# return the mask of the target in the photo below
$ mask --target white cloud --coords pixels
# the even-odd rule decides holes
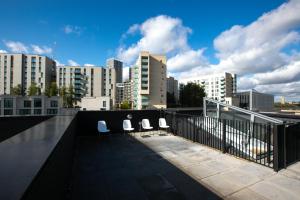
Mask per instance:
[[[96,66],[93,64],[86,63],[86,64],[83,65],[85,66]]]
[[[55,60],[56,64],[56,66],[65,66],[65,64],[61,63],[57,60]]]
[[[31,45],[33,53],[40,54],[51,54],[52,52],[52,48],[45,46],[41,47],[37,45]]]
[[[240,75],[245,75],[249,73],[259,73],[274,70],[290,63],[291,61],[289,55],[282,49],[294,44],[299,44],[300,38],[300,33],[294,30],[300,27],[300,17],[299,13],[300,7],[300,1],[294,0],[283,4],[276,9],[264,14],[248,26],[244,26],[236,25],[220,34],[214,41],[214,46],[217,51],[217,57],[220,58],[220,62],[218,66],[221,70],[229,70],[239,74]]]
[[[76,61],[69,59],[68,61],[68,65],[73,66],[80,66]]]
[[[7,51],[5,50],[1,50],[0,48],[0,53],[7,53]]]
[[[185,51],[190,50],[190,48],[187,42],[187,36],[191,33],[191,29],[187,27],[183,26],[182,21],[178,18],[174,18],[163,15],[159,15],[161,16],[154,17],[147,20],[141,24],[136,24],[130,27],[127,33],[131,34],[138,31],[142,36],[140,40],[128,47],[124,46],[120,46],[118,50],[118,58],[123,61],[127,64],[132,64],[136,59],[140,51],[149,51],[156,54],[174,54]]]
[[[203,54],[204,50],[205,49],[201,49],[197,50],[190,50],[180,53],[177,54],[169,59],[168,60],[167,62],[168,70],[173,73],[181,72],[193,69],[196,66],[207,66],[208,64],[208,62]]]
[[[83,32],[84,28],[77,26],[69,25],[65,25],[63,29],[64,33],[67,34],[71,34],[73,33],[79,35]]]
[[[3,41],[6,46],[9,50],[10,51],[14,53],[28,53],[28,47],[22,43],[17,41]]]

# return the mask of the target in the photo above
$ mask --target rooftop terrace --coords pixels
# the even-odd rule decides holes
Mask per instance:
[[[256,150],[242,153],[244,144],[235,144],[240,132],[247,133],[250,138],[247,130],[235,131],[238,127],[224,121],[217,121],[212,118],[202,118],[204,116],[170,113],[154,110],[144,111],[101,111],[93,112],[83,111],[73,116],[58,116],[47,119],[34,119],[39,124],[25,127],[17,134],[15,129],[8,139],[9,131],[5,131],[7,140],[0,142],[0,199],[147,199],[279,199],[300,199],[300,164],[297,160],[300,153],[300,136],[298,131],[298,125],[286,127],[282,133],[278,131],[277,125],[272,126],[271,132],[262,131],[265,126],[259,125],[260,129],[253,128],[256,137],[251,137],[252,142],[258,140],[266,142],[260,149],[266,149],[267,153],[262,154]],[[122,127],[122,120],[127,118],[128,114],[132,114],[132,123],[136,132],[128,134],[123,134]],[[111,134],[99,137],[96,126],[98,120],[106,120]],[[155,129],[152,133],[141,132],[139,122],[144,118],[148,118]],[[168,124],[172,126],[169,132],[157,131],[159,117],[166,117]],[[294,152],[292,158],[281,145],[290,141]],[[17,119],[11,118],[9,123],[2,124],[2,130],[9,129]],[[284,134],[287,138],[280,142],[278,134]],[[288,158],[288,165],[281,162],[280,158]],[[269,138],[262,135],[273,135]],[[213,129],[212,124],[218,124]]]

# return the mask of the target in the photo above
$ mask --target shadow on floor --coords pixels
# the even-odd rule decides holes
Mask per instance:
[[[191,177],[183,172],[171,163],[164,159],[158,154],[134,138],[128,135],[113,135],[105,137],[77,137],[75,159],[71,182],[71,199],[114,199],[131,200],[135,199],[139,200],[148,199],[176,200],[191,199],[220,199],[218,196],[200,184]]]

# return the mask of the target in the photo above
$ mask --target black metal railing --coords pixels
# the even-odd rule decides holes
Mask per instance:
[[[173,133],[184,138],[219,150],[226,153],[269,167],[273,168],[276,170],[274,166],[273,160],[274,150],[278,147],[274,147],[274,136],[274,131],[277,125],[272,124],[252,123],[249,121],[243,121],[223,119],[219,119],[211,117],[207,117],[166,112],[165,117],[171,128],[172,133]]]

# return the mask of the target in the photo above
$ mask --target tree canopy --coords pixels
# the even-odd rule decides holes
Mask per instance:
[[[185,85],[184,85],[180,91],[180,102],[183,107],[202,107],[203,105],[203,97],[205,97],[206,96],[204,87],[200,86],[201,85],[194,83],[190,82]]]

